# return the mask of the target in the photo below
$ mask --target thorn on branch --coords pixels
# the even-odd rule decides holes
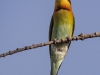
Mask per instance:
[[[28,48],[29,47],[25,46],[24,49],[27,50]]]
[[[9,54],[12,55],[12,53],[13,52],[9,51]]]
[[[5,54],[3,54],[3,57],[5,57]]]
[[[96,32],[93,34],[97,35],[100,33]]]
[[[81,40],[84,40],[85,38],[85,34],[81,33],[80,35],[77,35],[81,37]]]

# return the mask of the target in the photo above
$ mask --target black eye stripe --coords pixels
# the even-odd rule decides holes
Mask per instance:
[[[70,3],[71,5],[71,2],[72,1],[68,0]]]

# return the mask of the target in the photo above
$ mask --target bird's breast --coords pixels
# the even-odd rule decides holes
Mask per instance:
[[[51,37],[52,40],[57,39],[62,39],[69,36],[70,37],[71,36],[72,26],[73,22],[72,21],[73,17],[72,12],[65,10],[61,9],[63,10],[60,10],[54,13],[53,18],[54,18],[54,22],[52,34],[52,39]]]

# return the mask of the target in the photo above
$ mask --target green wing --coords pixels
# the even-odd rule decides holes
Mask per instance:
[[[53,16],[52,16],[49,29],[49,41],[51,41],[52,32],[53,28]],[[51,45],[49,45],[49,49],[50,57],[51,59]]]
[[[73,26],[72,31],[73,29],[71,37],[73,36],[75,28],[75,17],[73,15]],[[71,42],[70,40],[68,47],[69,49]]]
[[[75,28],[75,17],[73,15],[73,29],[72,36],[73,36]]]

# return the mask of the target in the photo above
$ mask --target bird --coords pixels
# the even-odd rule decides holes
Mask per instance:
[[[63,39],[67,37],[72,37],[74,33],[75,25],[75,19],[72,9],[71,1],[69,0],[55,0],[54,11],[52,16],[51,19],[49,30],[49,41]],[[51,64],[51,70],[50,75],[58,75],[58,72],[65,57],[67,52],[68,52],[69,47],[71,43],[71,41],[67,41],[69,42],[61,43],[57,43],[49,45],[50,60]]]

